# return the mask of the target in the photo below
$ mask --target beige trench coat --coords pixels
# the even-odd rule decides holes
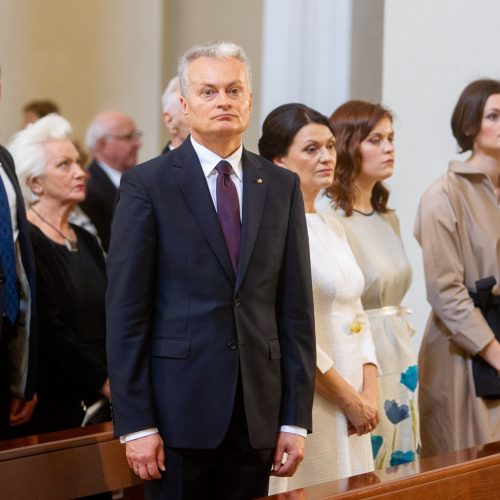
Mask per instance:
[[[432,308],[419,354],[420,412],[422,456],[429,456],[500,440],[500,400],[486,400],[476,397],[472,374],[471,356],[483,349],[495,336],[469,296],[468,289],[475,291],[475,281],[493,275],[497,281],[492,293],[500,295],[500,210],[492,182],[488,177],[475,168],[459,161],[452,161],[446,174],[433,183],[421,198],[414,233],[423,250],[427,297]]]

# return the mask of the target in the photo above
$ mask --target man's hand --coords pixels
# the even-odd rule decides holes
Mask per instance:
[[[164,444],[159,434],[155,433],[141,438],[130,441],[125,444],[127,461],[134,473],[144,480],[161,479],[161,473],[166,470],[165,465]]]
[[[296,471],[300,463],[304,459],[305,438],[296,434],[285,432],[280,432],[278,435],[271,475],[282,477],[291,477]],[[282,463],[285,452],[287,454],[286,461]]]
[[[28,422],[30,418],[37,403],[37,395],[35,394],[31,400],[27,401],[17,398],[12,398],[10,404],[10,426],[17,426]]]

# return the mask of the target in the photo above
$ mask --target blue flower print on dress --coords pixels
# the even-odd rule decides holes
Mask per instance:
[[[418,382],[418,369],[417,365],[410,365],[405,372],[401,373],[400,382],[407,387],[410,391],[415,392]]]
[[[393,466],[411,462],[415,460],[415,453],[412,451],[403,452],[400,450],[395,450],[391,455],[390,462],[390,466]]]
[[[371,441],[373,457],[375,459],[382,445],[383,441],[383,437],[379,435],[372,435],[371,437]]]
[[[409,408],[407,404],[403,404],[402,403],[400,407],[395,400],[385,400],[384,406],[385,412],[388,418],[393,424],[397,424],[402,421],[409,417]]]

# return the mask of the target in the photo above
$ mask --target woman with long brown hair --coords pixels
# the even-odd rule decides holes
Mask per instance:
[[[417,360],[411,338],[414,331],[406,318],[408,310],[400,304],[411,283],[411,268],[402,244],[397,216],[388,206],[389,191],[382,182],[392,175],[394,163],[394,134],[392,113],[382,106],[364,101],[349,101],[338,108],[330,117],[337,142],[337,161],[333,184],[317,202],[318,208],[333,212],[343,224],[351,247],[364,276],[365,286],[361,299],[371,325],[379,367],[379,391],[378,406],[381,422],[372,434],[372,444],[375,466],[379,468],[411,461],[417,457],[419,448],[418,417],[415,391],[417,386]]]

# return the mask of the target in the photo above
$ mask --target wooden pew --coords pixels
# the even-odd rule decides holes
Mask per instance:
[[[495,500],[500,499],[500,441],[461,451],[418,460],[418,461],[326,483],[282,494],[265,497],[269,500],[297,500],[358,499],[403,500]]]
[[[78,429],[74,429],[0,442],[0,499],[17,500],[31,499],[50,500],[64,500],[111,490],[125,488],[125,499],[143,499],[143,490],[141,482],[128,467],[122,446],[113,438],[111,423],[105,423]],[[267,500],[295,500],[360,499],[371,498],[389,500],[413,500],[426,499],[451,500],[466,499],[491,500],[500,499],[500,442],[497,442],[390,468],[268,497]]]
[[[136,477],[128,467],[122,445],[112,436],[112,423],[103,423],[81,428],[73,429],[4,441],[0,441],[0,499],[11,500],[37,499],[42,500],[65,500],[112,490],[136,487],[126,491],[125,499],[143,498],[143,489],[141,480]]]

